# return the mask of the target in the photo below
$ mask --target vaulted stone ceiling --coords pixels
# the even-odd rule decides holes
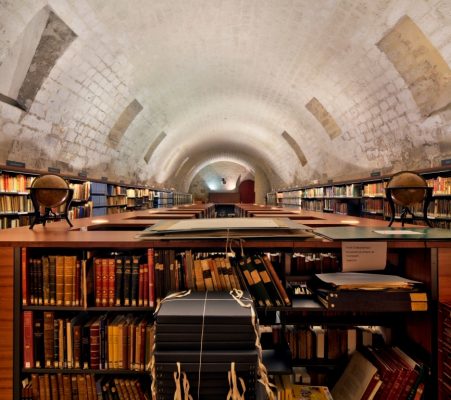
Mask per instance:
[[[231,160],[261,172],[268,180],[267,189],[306,183],[316,179],[366,177],[374,168],[389,171],[434,166],[451,154],[451,74],[451,2],[447,0],[51,0],[2,0],[0,4],[0,69],[11,56],[26,28],[44,6],[53,11],[76,35],[46,76],[27,112],[0,102],[0,158],[27,161],[28,167],[45,168],[50,163],[72,171],[86,170],[93,176],[171,186],[187,190],[195,172],[213,162]]]

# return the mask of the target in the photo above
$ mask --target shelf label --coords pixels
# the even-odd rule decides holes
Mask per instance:
[[[87,178],[87,172],[85,171],[80,171],[78,174],[79,177],[83,178]]]
[[[22,162],[10,160],[6,160],[6,165],[9,166],[16,167],[20,167],[25,168],[26,165],[25,162]]]
[[[445,159],[441,161],[441,165],[443,166],[447,166],[451,165],[451,158],[449,159]]]
[[[60,168],[52,167],[48,167],[48,172],[55,173],[59,174],[60,172]]]
[[[379,177],[381,176],[381,172],[379,171],[375,171],[371,172],[370,176],[373,177]]]
[[[103,181],[108,181],[108,177],[102,176],[101,179]]]
[[[343,241],[342,247],[343,272],[362,271],[382,270],[386,267],[387,251],[387,242],[383,241],[371,242],[351,242]]]

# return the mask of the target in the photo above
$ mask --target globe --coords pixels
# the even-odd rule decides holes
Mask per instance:
[[[393,201],[402,206],[406,207],[416,203],[422,202],[425,198],[427,183],[424,178],[415,173],[408,171],[402,171],[393,175],[386,188],[393,188],[391,192]]]
[[[41,205],[47,208],[51,208],[59,206],[65,202],[69,194],[69,187],[66,181],[61,177],[56,175],[46,174],[48,175],[43,175],[35,179],[32,184],[31,188],[34,189],[36,199],[39,203]]]

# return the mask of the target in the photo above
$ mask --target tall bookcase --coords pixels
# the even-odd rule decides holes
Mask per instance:
[[[62,374],[82,376],[90,374],[97,379],[107,376],[112,378],[125,377],[141,380],[144,387],[148,384],[148,373],[108,367],[103,370],[89,369],[69,368],[63,364],[63,368],[37,369],[24,366],[24,347],[22,333],[24,329],[24,313],[29,312],[39,317],[45,313],[53,313],[55,319],[62,319],[71,325],[74,318],[87,312],[87,319],[110,313],[112,322],[117,315],[130,315],[138,317],[142,311],[150,312],[151,308],[116,306],[95,306],[95,300],[89,298],[86,306],[31,305],[23,301],[23,293],[30,293],[31,283],[27,279],[30,275],[30,260],[51,256],[77,256],[79,260],[92,260],[86,264],[88,270],[94,266],[96,258],[114,258],[120,255],[139,255],[149,267],[152,261],[150,248],[155,251],[170,250],[176,254],[188,250],[201,253],[224,252],[224,240],[187,240],[139,241],[135,238],[136,232],[120,231],[81,232],[77,234],[62,229],[57,242],[50,237],[35,241],[26,229],[20,227],[16,234],[9,235],[8,239],[0,234],[0,245],[14,246],[14,333],[14,399],[18,399],[22,381],[33,374]],[[292,306],[257,307],[261,325],[272,325],[293,326],[299,330],[306,329],[313,325],[320,325],[330,330],[347,329],[362,325],[379,325],[391,328],[394,343],[402,347],[409,353],[419,358],[430,366],[431,374],[427,385],[429,398],[437,398],[439,367],[437,340],[438,335],[437,314],[440,287],[447,282],[449,262],[448,258],[451,254],[449,242],[426,240],[415,241],[403,239],[388,241],[388,263],[390,272],[424,282],[429,299],[427,312],[392,312],[388,309],[376,309],[363,312],[335,312],[326,310],[318,303],[309,298],[294,299]],[[282,281],[291,283],[310,279],[315,270],[299,270],[294,267],[294,256],[301,254],[327,255],[339,260],[341,256],[341,240],[328,240],[318,237],[306,241],[290,239],[276,241],[270,238],[248,239],[242,244],[246,255],[261,252],[277,254],[274,265]],[[346,357],[321,360],[292,357],[286,348],[277,343],[265,348],[264,359],[270,374],[290,374],[293,366],[304,366],[312,370],[333,371],[326,382],[332,382],[343,368]],[[169,276],[164,272],[162,280]],[[164,264],[165,272],[169,266]]]
[[[385,198],[385,188],[392,175],[374,176],[368,178],[342,182],[309,185],[304,187],[289,188],[267,194],[267,204],[282,207],[295,207],[307,211],[326,212],[380,219],[390,219],[390,212],[388,203]],[[428,186],[433,187],[433,198],[428,209],[428,218],[435,227],[451,229],[451,170],[446,168],[433,168],[425,170],[416,171],[427,180]],[[422,217],[421,204],[412,210],[417,216]],[[400,217],[400,207],[396,207],[396,218]]]
[[[73,220],[84,217],[110,215],[128,211],[158,207],[172,207],[173,205],[192,204],[192,194],[157,190],[145,186],[125,184],[124,182],[111,182],[104,179],[89,179],[82,174],[81,176],[61,174],[54,169],[49,172],[9,166],[0,166],[0,229],[29,225],[32,214],[34,210],[29,194],[29,189],[34,178],[45,173],[55,173],[63,177],[74,191],[74,195],[69,212],[69,219]]]

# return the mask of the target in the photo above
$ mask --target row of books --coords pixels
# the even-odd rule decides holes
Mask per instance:
[[[238,261],[237,266],[248,289],[256,305],[261,306],[291,306],[291,301],[270,259],[267,255],[255,255],[242,258]]]
[[[107,205],[107,199],[105,195],[99,194],[91,194],[91,200],[93,204],[94,207],[105,206]]]
[[[107,212],[106,215],[110,215],[122,213],[128,211],[126,207],[121,207],[117,206],[119,207],[113,207],[107,208]]]
[[[370,346],[359,351],[354,351],[340,376],[331,387],[331,391],[327,386],[310,384],[310,377],[304,368],[294,368],[293,375],[275,376],[274,382],[276,398],[286,400],[298,399],[305,400],[370,400],[374,399],[395,400],[421,399],[424,393],[428,370],[423,364],[413,359],[398,347],[384,346],[378,348]]]
[[[323,200],[319,200],[318,199],[314,200],[308,201],[303,201],[302,204],[302,209],[308,211],[312,211],[323,212],[324,207],[323,204]]]
[[[138,371],[149,370],[154,339],[154,327],[150,317],[118,314],[114,315],[105,314],[98,316],[93,316],[86,313],[81,313],[74,317],[58,318],[54,312],[43,312],[23,311],[23,362],[24,368],[43,368],[92,369],[98,370],[111,369],[122,369]]]
[[[52,255],[39,258],[31,258],[27,260],[24,256],[22,267],[22,305],[46,305],[69,306],[80,306],[86,304],[86,300],[82,294],[86,287],[86,262],[82,262],[75,256],[69,256]]]
[[[32,200],[25,196],[9,195],[0,196],[0,213],[23,212],[31,212],[34,210],[33,205],[31,201]]]
[[[85,201],[89,200],[91,189],[91,184],[90,180],[82,183],[69,183],[69,187],[74,190],[73,199],[81,201]]]
[[[107,205],[110,206],[121,206],[119,205],[126,206],[127,204],[127,197],[123,196],[109,196],[111,197],[107,197]]]
[[[288,325],[285,331],[285,338],[291,352],[292,358],[298,360],[335,360],[352,353],[357,349],[367,346],[389,344],[391,340],[391,331],[389,328],[377,326],[362,326],[342,328],[338,328],[318,326],[300,327]]]
[[[126,188],[122,186],[112,185],[108,185],[107,188],[107,195],[110,196],[125,196],[127,192],[127,190]]]
[[[384,211],[384,199],[382,198],[364,198],[362,204],[362,210],[363,212],[372,213],[378,213],[382,214]]]
[[[84,400],[109,400],[113,399],[124,400],[142,400],[150,398],[149,390],[137,379],[124,378],[120,379],[106,376],[102,377],[97,377],[92,374],[31,374],[31,378],[26,378],[22,383],[22,389],[21,400],[55,400],[59,399]]]
[[[2,173],[0,176],[0,192],[14,192],[23,193],[28,192],[28,187],[30,187],[35,177],[27,175],[20,174],[14,175],[6,173]]]
[[[330,211],[334,213],[343,214],[347,215],[348,213],[348,203],[342,201],[338,201],[334,199],[325,199],[324,202],[324,210],[326,211]]]
[[[28,215],[14,215],[13,217],[9,217],[3,216],[0,215],[0,229],[11,228],[13,228],[28,225],[30,224],[30,216]]]
[[[438,195],[450,195],[451,193],[451,177],[438,177],[434,179],[428,179],[427,182],[428,186],[433,187],[433,194]]]
[[[69,210],[68,213],[68,217],[70,220],[75,219],[87,217],[91,217],[93,205],[90,201],[82,205],[76,206],[72,205]]]
[[[377,182],[369,183],[363,185],[363,196],[366,197],[385,196],[385,192],[386,182],[380,181]]]
[[[107,195],[108,193],[108,187],[107,183],[99,182],[91,182],[91,196],[92,194]]]
[[[149,268],[148,258],[145,256],[133,255],[135,256],[122,256],[118,255],[110,258],[94,258],[94,282],[95,306],[154,306],[154,294],[153,285],[155,270]]]
[[[341,262],[339,257],[334,253],[294,253],[291,259],[291,264],[289,269],[290,275],[305,275],[313,273],[330,272],[338,272],[341,268]]]

